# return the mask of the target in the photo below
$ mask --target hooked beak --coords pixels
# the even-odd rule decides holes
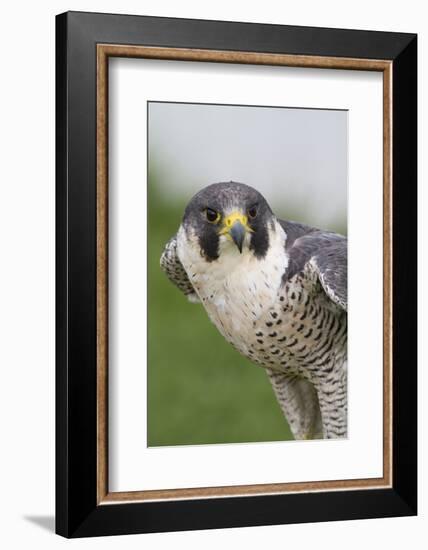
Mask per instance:
[[[247,232],[254,232],[248,224],[248,219],[246,215],[239,211],[235,211],[230,214],[224,219],[223,226],[219,233],[220,235],[224,235],[234,242],[238,249],[240,253],[242,253],[243,243]]]
[[[235,221],[235,222],[231,228],[229,233],[233,241],[239,250],[240,253],[242,253],[242,249],[244,238],[245,238],[246,230],[245,226],[239,221]]]

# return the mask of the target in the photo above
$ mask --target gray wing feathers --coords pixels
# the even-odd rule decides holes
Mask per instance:
[[[289,257],[289,263],[283,278],[288,280],[299,272],[310,269],[315,273],[323,289],[329,298],[342,309],[347,310],[347,239],[339,234],[327,232],[292,222],[280,222],[289,237],[287,237],[286,247]]]
[[[311,258],[310,263],[317,274],[320,282],[324,290],[331,300],[346,311],[347,309],[347,241],[344,239],[323,249],[316,255]]]
[[[161,256],[160,263],[161,268],[165,273],[171,282],[177,286],[188,298],[192,302],[199,302],[199,298],[195,292],[194,288],[189,280],[186,272],[177,255],[177,242],[176,235],[167,242],[167,243]]]

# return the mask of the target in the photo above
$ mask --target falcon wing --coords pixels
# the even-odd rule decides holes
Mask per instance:
[[[316,255],[311,258],[310,264],[317,274],[320,282],[324,290],[331,300],[347,312],[347,240],[343,239],[323,249]]]
[[[283,278],[286,282],[297,273],[309,269],[315,273],[324,291],[333,302],[344,310],[347,311],[347,239],[341,235],[324,231],[292,222],[280,221],[282,226],[287,234],[286,248],[289,258],[288,266]]]
[[[189,301],[195,303],[199,302],[199,299],[192,285],[187,276],[187,274],[183,266],[178,257],[177,250],[177,239],[175,235],[166,244],[160,259],[160,264],[161,268],[165,273],[171,282],[177,286],[187,297]]]

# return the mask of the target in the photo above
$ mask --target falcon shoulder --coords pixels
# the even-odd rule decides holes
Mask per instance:
[[[303,271],[315,273],[326,295],[339,307],[347,311],[347,238],[335,233],[324,231],[301,224],[279,220],[287,235],[286,249],[289,257],[289,262],[283,278],[286,282],[296,274]]]
[[[164,248],[160,261],[161,268],[167,276],[169,280],[181,290],[186,296],[190,302],[198,303],[199,299],[192,284],[191,283],[177,253],[177,237],[173,236],[167,243]]]

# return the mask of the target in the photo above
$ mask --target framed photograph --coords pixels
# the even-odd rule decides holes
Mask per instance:
[[[417,36],[410,34],[70,12],[56,16],[57,296],[56,441],[56,531],[64,537],[74,537],[414,515],[417,509],[416,274],[416,98]]]

